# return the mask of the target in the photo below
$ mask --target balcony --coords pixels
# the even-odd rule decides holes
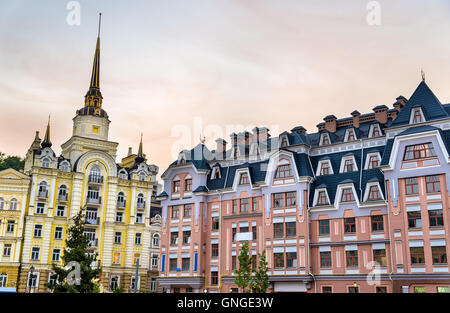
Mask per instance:
[[[88,182],[92,184],[103,184],[103,176],[99,175],[89,175],[88,178]]]
[[[117,201],[117,207],[120,208],[125,208],[126,206],[126,200],[122,200],[124,201]]]
[[[87,201],[85,201],[89,204],[100,205],[101,203],[101,197],[96,198],[92,197],[87,197]]]
[[[89,240],[89,246],[92,248],[98,247],[98,238],[96,238],[92,240]]]
[[[39,191],[37,197],[40,199],[47,199],[48,197],[48,190],[42,190],[44,191]]]
[[[145,201],[143,202],[137,202],[137,209],[145,209]]]
[[[57,198],[58,201],[61,202],[67,202],[68,200],[68,194],[59,194]]]
[[[100,225],[100,217],[97,217],[93,216],[95,217],[86,216],[85,219],[85,224],[90,225]]]

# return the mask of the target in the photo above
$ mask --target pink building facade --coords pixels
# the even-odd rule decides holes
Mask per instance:
[[[250,255],[256,256],[265,250],[269,269],[270,290],[277,292],[339,293],[366,292],[449,292],[450,277],[447,259],[449,235],[448,173],[450,145],[450,106],[441,104],[423,80],[409,100],[400,96],[390,110],[387,106],[376,106],[371,113],[362,115],[357,111],[352,112],[351,117],[339,119],[332,115],[326,116],[316,132],[309,134],[300,126],[271,138],[268,128],[254,128],[252,132],[232,134],[230,148],[223,139],[217,139],[217,148],[211,151],[201,143],[191,150],[184,150],[163,174],[164,190],[158,197],[162,205],[161,255],[158,282],[168,292],[240,292],[234,282],[234,271],[239,265],[238,257],[243,242],[249,242]]]

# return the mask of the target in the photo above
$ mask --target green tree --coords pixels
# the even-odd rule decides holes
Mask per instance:
[[[89,240],[84,233],[84,216],[81,209],[80,212],[73,218],[74,224],[69,227],[65,250],[62,257],[63,264],[62,268],[53,263],[52,269],[55,273],[57,279],[57,283],[50,283],[46,284],[51,291],[57,293],[94,293],[99,292],[99,287],[97,283],[101,268],[97,266],[90,266],[97,263],[98,252],[92,255],[88,254]],[[77,275],[73,276],[74,272],[78,270],[77,266],[79,263],[79,280],[74,283],[74,279]]]
[[[269,277],[267,273],[268,271],[268,265],[266,261],[266,252],[265,250],[260,254],[258,254],[259,261],[258,265],[258,269],[253,269],[254,275],[251,281],[251,288],[254,293],[264,293],[266,292],[269,285]]]
[[[5,169],[12,168],[18,171],[24,168],[25,160],[17,156],[6,156],[4,153],[0,152],[0,171]]]
[[[239,262],[239,268],[234,271],[235,275],[234,282],[238,287],[242,288],[243,292],[250,292],[251,290],[250,288],[252,269],[251,270],[252,259],[249,255],[249,251],[248,242],[244,242],[242,245],[242,248],[238,258]]]

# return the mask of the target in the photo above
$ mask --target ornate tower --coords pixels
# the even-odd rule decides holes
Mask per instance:
[[[91,77],[90,86],[85,96],[85,100],[84,107],[78,110],[73,120],[73,135],[67,142],[62,145],[62,152],[64,157],[71,159],[72,164],[84,153],[91,150],[100,150],[106,152],[115,158],[117,143],[108,141],[108,134],[110,121],[106,112],[102,107],[103,97],[100,90],[100,36],[101,14],[100,12],[98,32]]]

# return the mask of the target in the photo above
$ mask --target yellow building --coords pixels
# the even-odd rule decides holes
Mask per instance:
[[[85,234],[90,239],[92,252],[98,252],[102,270],[100,282],[103,290],[107,292],[119,287],[126,292],[132,291],[136,282],[140,292],[157,291],[156,281],[159,253],[160,215],[151,216],[150,211],[158,167],[147,163],[143,150],[141,138],[137,155],[130,154],[119,163],[115,163],[118,143],[108,140],[110,121],[106,112],[102,107],[103,98],[100,89],[100,40],[98,36],[95,53],[90,86],[85,98],[84,107],[76,111],[73,121],[73,135],[61,145],[62,153],[58,157],[53,150],[50,135],[50,121],[47,127],[44,139],[40,140],[38,131],[26,155],[24,173],[11,170],[0,172],[0,200],[4,209],[0,211],[0,245],[5,252],[9,246],[10,256],[1,255],[0,264],[0,273],[7,275],[5,287],[17,287],[17,292],[48,292],[45,283],[54,278],[51,272],[52,263],[62,264],[61,259],[71,218],[83,209],[86,216]],[[139,278],[135,278],[136,264],[139,260]],[[15,210],[9,209],[16,198]],[[14,225],[13,232],[8,231],[12,221]]]

